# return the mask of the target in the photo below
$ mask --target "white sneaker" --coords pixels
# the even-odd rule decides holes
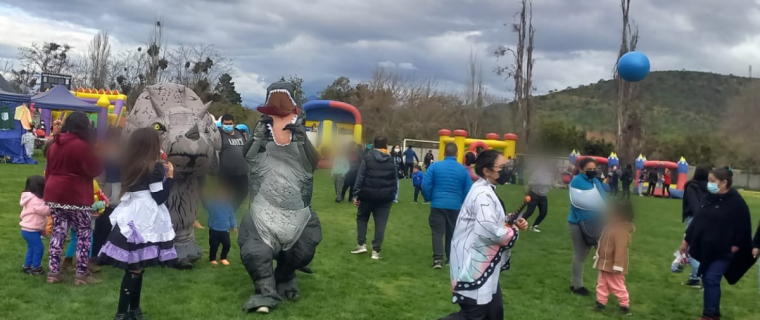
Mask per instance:
[[[256,312],[262,314],[268,314],[270,311],[268,307],[264,306],[257,308]]]
[[[379,252],[377,252],[373,250],[372,253],[372,254],[371,258],[375,260],[379,260],[383,258],[382,257]]]
[[[542,233],[541,232],[538,227],[539,226],[535,225],[531,228],[531,231],[538,233]]]
[[[355,249],[350,252],[353,254],[359,254],[366,253],[367,251],[366,245],[358,245]]]

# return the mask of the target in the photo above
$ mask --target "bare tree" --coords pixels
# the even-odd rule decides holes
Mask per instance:
[[[157,19],[150,34],[145,53],[148,57],[147,71],[145,69],[145,82],[149,85],[155,84],[169,80],[171,78],[164,72],[169,66],[169,62],[167,58],[167,43],[163,35],[163,23],[161,19]]]
[[[533,57],[535,28],[533,28],[532,21],[533,14],[532,9],[532,0],[521,0],[521,9],[515,15],[517,21],[511,24],[512,32],[517,34],[517,45],[515,50],[505,46],[500,46],[495,53],[497,57],[504,57],[509,53],[513,54],[514,64],[504,67],[496,67],[496,73],[514,79],[514,102],[517,106],[514,119],[518,132],[518,147],[527,152],[531,140],[532,96],[533,89],[532,78],[532,72],[535,61]]]
[[[182,84],[193,89],[203,100],[207,100],[208,96],[214,89],[221,75],[232,72],[232,62],[229,58],[223,57],[217,49],[212,45],[200,43],[194,44],[180,44],[172,50],[169,56],[169,70],[172,81]]]
[[[463,99],[462,118],[466,124],[466,129],[472,136],[480,136],[480,119],[482,118],[483,108],[486,102],[487,90],[483,81],[482,64],[471,48],[471,52],[468,65],[469,76],[469,80],[465,89]]]
[[[642,123],[640,106],[636,99],[638,88],[637,83],[629,82],[622,79],[618,73],[618,66],[616,61],[614,69],[614,78],[617,83],[618,102],[617,114],[618,126],[617,130],[616,149],[621,162],[631,164],[634,162],[640,142],[642,138]],[[618,60],[625,54],[636,49],[639,37],[638,28],[632,28],[629,18],[630,4],[631,0],[620,0],[622,12],[622,34]]]
[[[89,82],[92,88],[104,88],[108,85],[111,60],[111,49],[108,32],[106,30],[102,30],[96,35],[95,35],[90,43],[88,52],[89,66]]]

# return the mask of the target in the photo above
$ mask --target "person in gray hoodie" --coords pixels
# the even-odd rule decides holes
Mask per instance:
[[[554,177],[550,163],[541,162],[531,174],[527,187],[530,198],[526,212],[523,217],[527,220],[534,212],[537,207],[539,210],[539,215],[530,230],[541,233],[539,226],[546,217],[548,212],[548,193],[552,185]]]

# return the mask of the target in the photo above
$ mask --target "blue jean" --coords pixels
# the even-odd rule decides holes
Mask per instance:
[[[71,239],[65,255],[66,258],[73,258],[75,254],[76,250],[76,246],[77,238],[75,233],[73,229],[70,231],[71,235]],[[89,257],[92,257],[92,243],[95,237],[91,237],[91,244]]]
[[[729,266],[730,262],[729,258],[724,260],[718,260],[713,262],[708,265],[702,277],[704,289],[703,302],[703,316],[708,317],[716,317],[720,316],[721,283],[723,277]]]
[[[21,233],[22,237],[26,240],[27,244],[27,252],[25,258],[24,267],[28,267],[37,268],[41,267],[41,261],[43,256],[44,250],[44,246],[41,239],[41,232],[39,231],[31,232],[22,230]]]
[[[396,202],[397,204],[398,200],[399,193],[400,187],[400,182],[398,181],[401,181],[397,179],[397,191],[395,195],[394,202]]]
[[[698,271],[700,264],[697,260],[689,256],[688,261],[691,268],[691,272],[689,276],[689,280],[699,280]],[[686,222],[686,227],[688,228],[693,220],[693,217],[690,217],[686,219],[685,224]]]

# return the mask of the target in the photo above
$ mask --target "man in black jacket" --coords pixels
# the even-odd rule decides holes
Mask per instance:
[[[372,259],[378,260],[382,258],[380,252],[385,230],[392,204],[398,189],[398,176],[395,163],[387,149],[387,137],[379,136],[374,139],[374,149],[364,155],[363,160],[358,169],[353,193],[354,203],[358,208],[357,219],[357,247],[351,253],[356,254],[367,253],[366,240],[367,227],[370,215],[373,215],[375,226],[375,235],[373,241]]]

